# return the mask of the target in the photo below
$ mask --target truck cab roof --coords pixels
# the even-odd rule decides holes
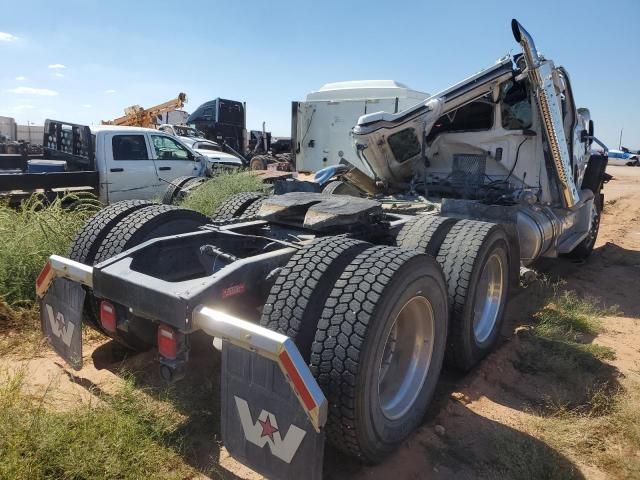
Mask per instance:
[[[419,101],[429,97],[429,93],[414,90],[402,83],[392,80],[357,80],[353,81],[348,81],[328,83],[322,86],[319,90],[309,93],[306,98],[306,101],[327,101],[350,100],[397,98],[415,98]]]

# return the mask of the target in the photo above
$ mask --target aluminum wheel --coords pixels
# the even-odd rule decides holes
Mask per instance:
[[[380,406],[385,417],[392,420],[402,417],[412,407],[424,384],[433,353],[433,344],[435,325],[434,313],[430,303],[425,297],[417,296],[409,300],[402,308],[395,319],[386,341],[384,350],[380,362],[378,377],[378,394]]]
[[[478,283],[473,306],[474,317],[473,324],[475,338],[478,343],[483,343],[489,338],[495,326],[499,313],[504,292],[504,280],[503,261],[498,253],[494,251],[483,267]]]

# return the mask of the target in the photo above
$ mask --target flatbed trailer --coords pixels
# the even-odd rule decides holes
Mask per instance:
[[[0,173],[0,198],[4,198],[12,205],[17,205],[34,193],[38,193],[50,199],[68,192],[86,192],[98,196],[99,188],[99,174],[95,167],[95,154],[91,132],[89,127],[70,123],[47,120],[45,123],[43,143],[44,147],[43,159],[65,161],[68,171],[61,172],[29,173],[25,170],[27,159],[17,162],[13,161],[11,167],[19,167],[22,171]]]

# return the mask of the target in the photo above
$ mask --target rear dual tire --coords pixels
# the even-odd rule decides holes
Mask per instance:
[[[408,222],[398,234],[397,244],[403,248],[411,249],[435,256],[443,269],[447,284],[450,314],[449,331],[446,359],[447,364],[464,371],[468,371],[496,347],[504,321],[504,312],[508,295],[511,258],[506,230],[496,224],[472,220],[460,220],[445,217],[425,215]]]
[[[290,336],[298,347],[328,399],[329,413],[326,429],[328,440],[337,448],[368,463],[376,463],[398,446],[421,422],[433,395],[443,360],[446,339],[447,317],[446,285],[440,268],[432,257],[391,247],[370,247],[366,242],[328,236],[300,250],[280,273],[265,306],[261,324]]]
[[[70,258],[88,265],[92,265],[108,259],[124,251],[149,239],[192,231],[207,223],[208,219],[203,215],[193,211],[167,205],[160,205],[145,201],[133,200],[115,203],[107,207],[90,219],[77,236],[72,246]],[[131,317],[128,330],[117,330],[115,334],[105,332],[99,321],[99,300],[89,291],[86,297],[83,317],[84,321],[132,350],[141,351],[149,349],[154,343],[155,331],[149,321],[141,321]]]

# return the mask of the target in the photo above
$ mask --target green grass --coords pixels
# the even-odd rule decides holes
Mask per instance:
[[[82,199],[68,194],[66,197],[57,199],[50,204],[46,204],[35,195],[26,201],[16,210],[0,203],[0,297],[12,307],[31,306],[35,303],[34,281],[50,254],[67,255],[72,240],[87,218],[97,211],[99,207],[93,202],[82,202],[74,208],[67,208],[73,203]]]
[[[626,389],[620,390],[614,394],[603,391],[593,397],[598,401],[607,405],[606,415],[595,416],[573,410],[559,409],[554,416],[545,418],[535,418],[534,425],[545,442],[555,449],[566,452],[570,452],[587,463],[595,465],[613,478],[640,479],[640,407],[640,383],[629,383]]]
[[[232,174],[222,174],[203,184],[183,200],[181,206],[195,210],[205,215],[210,216],[214,213],[226,199],[235,194],[244,192],[261,191],[265,188],[260,178],[249,173],[236,173]]]
[[[578,341],[583,334],[594,335],[600,332],[602,328],[602,322],[601,317],[610,314],[615,314],[615,309],[605,309],[598,307],[596,303],[588,299],[582,299],[574,291],[567,291],[556,294],[542,310],[534,315],[537,322],[534,327],[534,334],[541,337],[547,338],[564,339],[570,341]]]
[[[81,479],[104,478],[132,479],[151,478],[194,478],[196,473],[182,459],[183,446],[180,429],[183,418],[168,405],[151,399],[128,382],[113,395],[100,394],[97,402],[70,409],[68,405],[58,405],[50,397],[55,389],[48,390],[43,396],[33,397],[25,394],[23,387],[25,371],[15,375],[5,376],[0,383],[0,479]]]

